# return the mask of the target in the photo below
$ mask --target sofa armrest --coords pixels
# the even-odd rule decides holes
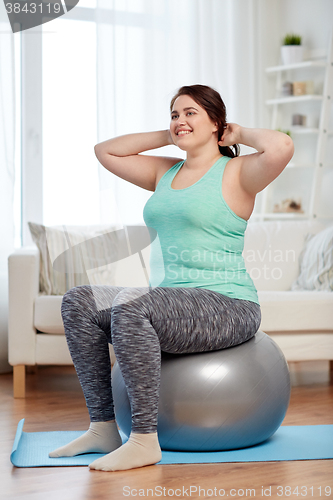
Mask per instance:
[[[8,284],[9,288],[8,303],[8,348],[9,362],[12,366],[19,365],[35,365],[35,358],[36,330],[34,327],[34,303],[35,299],[39,293],[39,283],[40,257],[38,248],[34,246],[30,246],[17,249],[8,257]]]

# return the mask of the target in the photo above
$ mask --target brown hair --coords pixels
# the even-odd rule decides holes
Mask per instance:
[[[213,122],[218,124],[218,141],[221,139],[227,123],[226,118],[226,107],[219,93],[211,87],[197,84],[198,85],[184,86],[179,89],[172,99],[170,105],[170,110],[171,112],[175,101],[180,95],[187,95],[189,96],[206,111],[209,117]],[[221,154],[232,158],[239,155],[240,149],[238,144],[233,144],[234,152],[230,147],[224,146],[218,146]]]

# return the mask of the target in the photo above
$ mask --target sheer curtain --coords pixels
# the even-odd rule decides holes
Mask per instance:
[[[169,0],[97,0],[96,20],[97,38],[97,106],[98,142],[120,135],[169,128],[169,101],[179,86],[199,83],[212,86],[221,93],[227,107],[229,121],[234,121],[246,126],[257,126],[258,59],[254,55],[257,48],[258,29],[256,12],[259,0]],[[143,223],[142,214],[143,206],[152,193],[139,188],[115,176],[100,166],[99,171],[101,209],[101,221],[125,224]],[[168,146],[150,153],[183,157],[184,153],[174,146]]]
[[[15,167],[14,163],[15,143],[15,88],[14,84],[15,80],[14,61],[14,40],[4,5],[1,1],[0,8],[0,232],[1,236],[0,251],[0,372],[9,371],[10,367],[7,361],[8,357],[7,353],[8,349],[7,335],[8,281],[7,261],[8,255],[14,250],[14,221],[13,208],[14,186],[14,177]]]

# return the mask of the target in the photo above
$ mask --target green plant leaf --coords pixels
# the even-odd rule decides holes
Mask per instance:
[[[291,131],[289,130],[284,130],[280,128],[276,129],[276,130],[281,132],[284,133],[290,137],[291,137]]]
[[[283,40],[283,45],[301,45],[302,38],[301,36],[296,34],[291,33],[286,35],[285,36]]]

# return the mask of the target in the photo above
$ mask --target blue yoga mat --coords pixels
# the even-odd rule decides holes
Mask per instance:
[[[261,444],[243,449],[218,452],[182,452],[162,451],[162,459],[159,464],[217,463],[230,462],[250,462],[333,459],[333,425],[310,425],[306,426],[281,426],[271,438]],[[82,434],[86,431],[60,431],[27,433],[23,431],[24,419],[22,419],[18,425],[11,455],[11,463],[17,467],[62,466],[79,466],[87,465],[103,455],[95,453],[85,454],[72,457],[49,458],[48,453],[53,450],[68,443]],[[123,443],[127,438],[122,434]]]

